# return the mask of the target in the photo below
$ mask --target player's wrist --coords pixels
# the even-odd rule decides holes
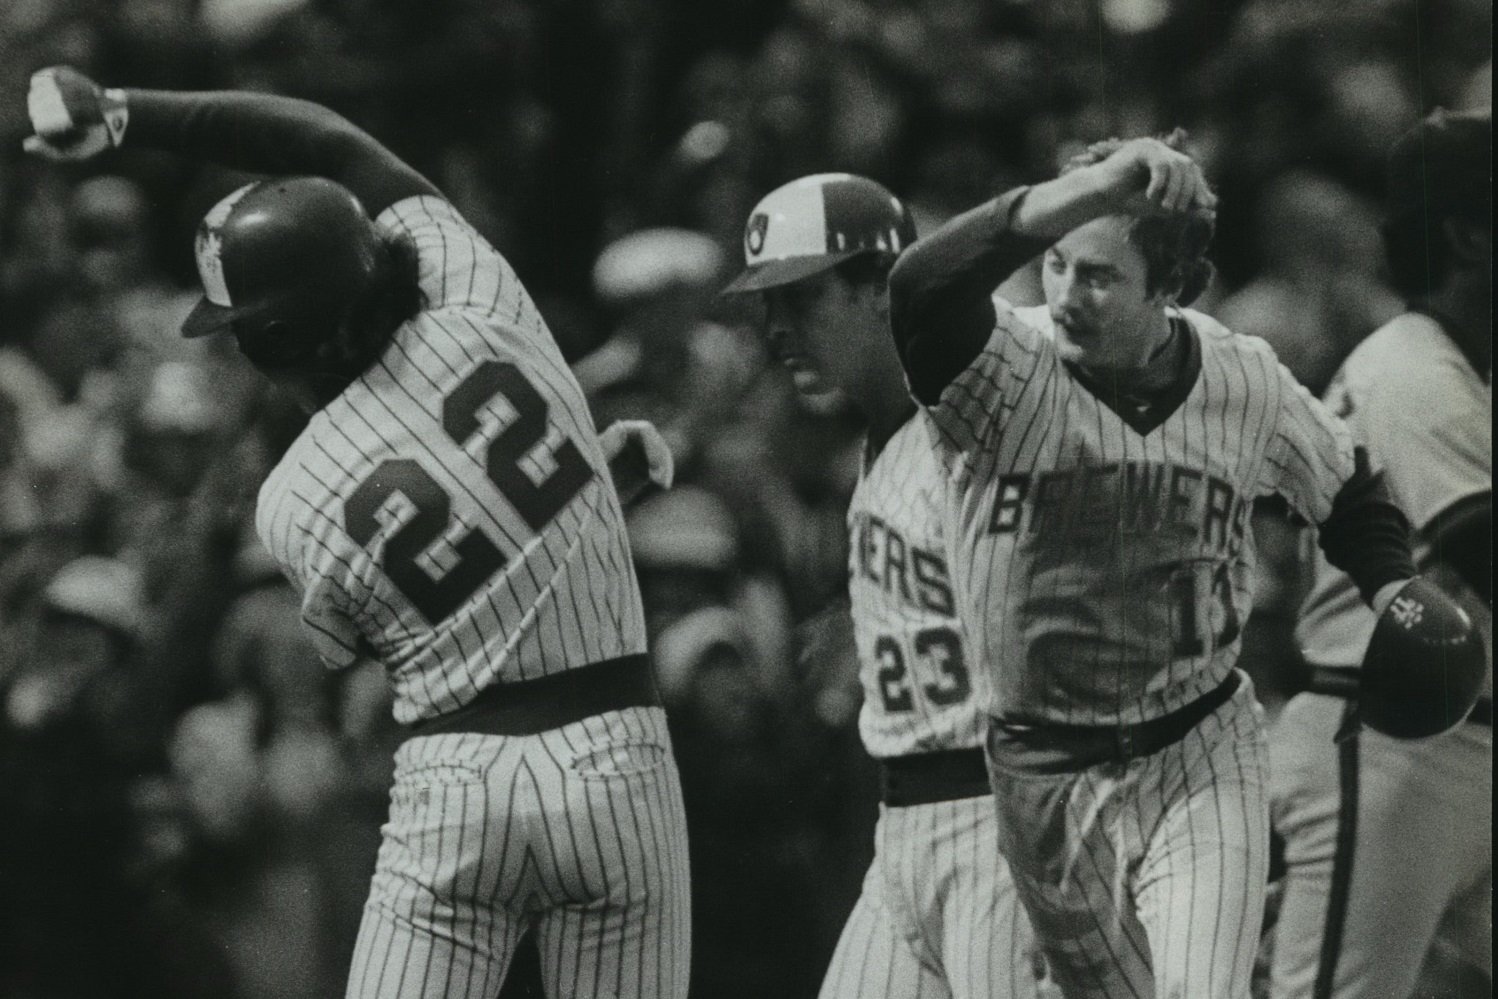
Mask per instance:
[[[1381,616],[1388,608],[1398,594],[1411,580],[1410,577],[1386,583],[1377,590],[1370,601],[1370,605],[1375,614]]]

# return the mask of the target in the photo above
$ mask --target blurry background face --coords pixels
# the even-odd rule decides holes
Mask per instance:
[[[69,232],[77,259],[79,275],[85,288],[95,291],[127,290],[151,274],[152,262],[149,243],[150,221],[145,197],[137,185],[121,177],[103,176],[85,181],[76,188],[69,206]]]
[[[47,615],[43,620],[38,655],[43,670],[53,668],[91,674],[98,672],[109,666],[115,655],[115,645],[107,630],[94,622],[72,615]]]
[[[1046,302],[1056,328],[1056,340],[1064,359],[1099,368],[1122,369],[1138,366],[1148,356],[1150,334],[1160,314],[1161,304],[1147,295],[1146,268],[1142,254],[1128,239],[1129,221],[1123,217],[1111,216],[1095,220],[1068,233],[1047,252],[1043,263],[1043,284]]]

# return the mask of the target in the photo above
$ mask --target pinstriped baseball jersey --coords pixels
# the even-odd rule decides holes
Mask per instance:
[[[972,668],[956,611],[941,528],[943,482],[933,446],[929,418],[919,412],[900,428],[872,461],[867,460],[850,502],[848,518],[851,539],[849,596],[864,695],[859,728],[867,751],[876,758],[982,745],[985,720],[981,710],[983,699],[973,685],[982,681],[982,672]]]
[[[1313,524],[1325,520],[1339,487],[1355,470],[1349,433],[1281,367],[1264,341],[1232,334],[1213,320],[1192,310],[1172,310],[1170,319],[1200,368],[1179,397],[1150,415],[1059,359],[1046,307],[1013,310],[1000,306],[994,331],[980,356],[949,385],[932,411],[949,480],[949,550],[964,553],[951,564],[962,617],[979,630],[969,635],[974,659],[990,666],[990,711],[1006,719],[1093,725],[1136,722],[1177,709],[1222,683],[1236,660],[1241,623],[1249,613],[1254,551],[1248,515],[1253,498],[1278,491]]]
[[[375,220],[382,231],[410,236],[418,248],[425,310],[400,328],[381,360],[313,418],[260,490],[256,527],[267,548],[304,592],[302,615],[326,661],[346,667],[366,648],[389,667],[397,720],[408,722],[456,709],[492,683],[525,680],[646,649],[643,616],[620,510],[582,393],[514,270],[445,201],[425,195],[396,202]]]

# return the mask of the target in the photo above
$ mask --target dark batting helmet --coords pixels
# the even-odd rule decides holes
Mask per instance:
[[[240,187],[209,209],[198,228],[195,243],[196,262],[204,296],[182,325],[183,336],[191,338],[233,328],[245,353],[256,363],[292,364],[316,351],[318,337],[333,335],[353,304],[365,295],[380,269],[383,245],[374,225],[357,198],[344,186],[323,178],[297,177],[261,181]],[[277,341],[274,351],[263,350],[269,340]]]
[[[1401,589],[1378,620],[1369,642],[1361,670],[1360,715],[1363,722],[1378,732],[1400,739],[1424,738],[1448,731],[1465,720],[1482,694],[1488,670],[1487,654],[1481,637],[1468,615],[1432,581],[1416,576]]]
[[[845,173],[829,173],[806,176],[775,189],[756,205],[745,228],[744,246],[747,268],[723,290],[727,294],[761,291],[800,280],[829,269],[849,258],[870,253],[897,255],[917,238],[915,225],[905,205],[888,190],[872,180]]]

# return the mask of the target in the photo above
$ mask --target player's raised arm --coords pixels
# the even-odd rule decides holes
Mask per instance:
[[[944,389],[981,351],[994,325],[992,294],[1003,280],[1066,233],[1096,218],[1113,214],[1151,215],[1211,212],[1217,202],[1194,160],[1161,140],[1143,138],[1095,145],[1057,178],[1039,185],[1014,189],[955,218],[904,253],[890,276],[891,326],[915,396],[924,404],[934,404]]]
[[[287,97],[241,92],[175,92],[133,89],[105,89],[74,69],[56,66],[33,74],[27,105],[35,135],[26,141],[27,151],[52,159],[83,160],[122,145],[160,150],[252,172],[313,175],[335,180],[354,193],[372,217],[404,197],[439,193],[432,184],[360,128],[321,105]]]

